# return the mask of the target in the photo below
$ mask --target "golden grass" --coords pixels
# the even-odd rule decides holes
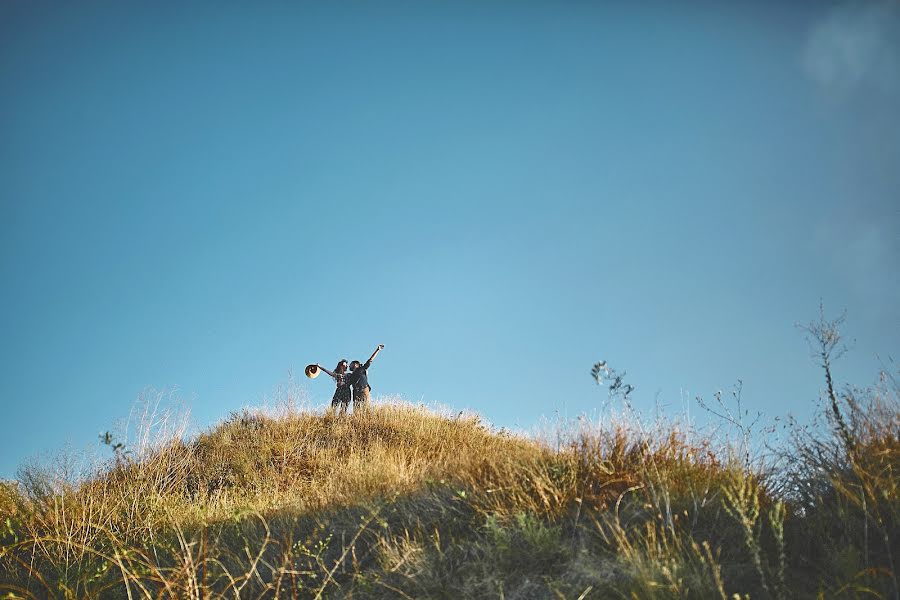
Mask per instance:
[[[0,485],[0,593],[26,598],[392,597],[727,598],[746,593],[755,598],[814,597],[816,593],[853,595],[868,590],[875,596],[890,597],[896,580],[893,550],[898,522],[896,405],[850,413],[857,454],[845,463],[826,460],[836,446],[797,446],[798,462],[817,460],[814,493],[801,498],[769,483],[772,473],[750,472],[728,452],[671,423],[648,428],[626,422],[607,427],[568,426],[558,432],[556,445],[491,429],[475,415],[442,413],[403,403],[387,403],[347,417],[288,409],[274,415],[252,410],[233,415],[212,430],[185,441],[171,431],[155,441],[146,437],[136,454],[97,466],[89,478],[72,482],[27,469],[17,483]],[[817,535],[821,548],[808,549],[803,541]],[[827,564],[827,570],[808,564],[814,559]]]

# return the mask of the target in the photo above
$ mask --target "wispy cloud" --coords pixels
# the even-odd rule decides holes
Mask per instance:
[[[900,94],[900,1],[855,1],[834,7],[813,24],[807,37],[802,58],[802,64],[808,76],[823,88],[841,95],[850,93],[860,88],[867,88],[890,94]]]

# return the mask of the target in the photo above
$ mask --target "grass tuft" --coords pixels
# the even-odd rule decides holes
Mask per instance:
[[[215,428],[189,439],[168,419],[142,418],[139,448],[94,465],[87,475],[71,479],[34,466],[23,468],[15,482],[0,483],[0,596],[11,598],[337,598],[800,598],[854,596],[896,598],[900,410],[895,387],[844,398],[841,424],[811,436],[796,430],[789,469],[750,467],[733,448],[718,446],[682,425],[618,420],[602,427],[579,421],[556,430],[554,443],[490,428],[475,415],[445,413],[399,402],[377,403],[364,413],[345,416],[287,408],[275,413],[247,410],[232,414]]]

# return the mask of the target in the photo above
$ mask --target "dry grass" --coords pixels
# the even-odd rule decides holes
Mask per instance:
[[[474,415],[442,413],[403,403],[378,404],[367,412],[346,417],[287,408],[278,412],[244,411],[197,437],[183,441],[178,420],[154,410],[144,411],[135,452],[95,466],[89,476],[74,481],[32,468],[23,470],[17,482],[0,485],[0,593],[25,598],[389,597],[394,598],[732,598],[743,593],[755,598],[846,596],[896,597],[897,468],[900,451],[896,393],[848,402],[846,427],[854,442],[852,454],[842,446],[843,433],[822,439],[797,438],[790,473],[752,472],[726,448],[719,448],[676,424],[643,425],[632,420],[602,427],[571,423],[558,432],[555,444],[490,429]]]

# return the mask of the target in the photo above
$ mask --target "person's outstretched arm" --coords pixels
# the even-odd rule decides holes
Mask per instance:
[[[323,371],[333,378],[337,377],[336,376],[335,373],[322,366],[317,364],[316,366]]]
[[[366,362],[364,366],[364,368],[368,368],[371,364],[371,363],[379,352],[384,348],[384,344],[379,344],[371,356]]]

